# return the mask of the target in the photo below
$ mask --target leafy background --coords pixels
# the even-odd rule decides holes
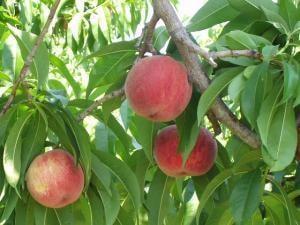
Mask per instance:
[[[202,62],[207,73],[214,81],[203,95],[194,89],[193,99],[185,112],[175,121],[180,130],[187,130],[189,135],[181,137],[183,155],[190,151],[197,129],[192,129],[195,124],[212,128],[205,115],[217,96],[221,97],[239,119],[249,126],[261,138],[263,146],[259,149],[253,149],[234,136],[226,127],[222,126],[222,134],[217,136],[219,151],[216,163],[212,170],[204,176],[181,179],[175,179],[165,176],[156,166],[152,155],[153,139],[158,131],[169,124],[150,122],[134,114],[125,99],[119,98],[106,102],[81,124],[75,118],[98,98],[123,86],[128,71],[137,57],[137,37],[152,11],[151,2],[138,0],[107,1],[95,0],[65,0],[60,6],[55,22],[31,65],[29,78],[18,90],[13,107],[0,120],[0,150],[3,162],[0,166],[0,224],[95,224],[117,225],[148,224],[152,225],[185,224],[248,224],[293,225],[300,224],[300,165],[294,158],[298,140],[296,119],[299,112],[300,96],[299,76],[300,72],[300,1],[281,0],[276,3],[270,0],[208,0],[193,17],[185,18],[186,28],[198,43],[205,44],[211,51],[246,49],[260,51],[263,60],[243,57],[230,57],[219,60],[217,69],[211,68],[206,62]],[[18,76],[26,58],[46,20],[53,1],[47,0],[3,0],[0,4],[0,109],[4,105]],[[86,180],[85,192],[76,203],[62,209],[48,209],[37,204],[29,195],[25,186],[24,176],[30,162],[38,153],[60,146],[71,152],[84,168]],[[180,60],[179,53],[163,26],[159,26],[154,33],[154,46],[158,50]],[[180,2],[172,1],[178,7]]]

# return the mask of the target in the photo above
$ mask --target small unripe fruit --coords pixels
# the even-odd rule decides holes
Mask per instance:
[[[151,57],[143,58],[136,63],[130,71],[125,82],[125,91],[129,104],[133,110],[139,115],[153,121],[160,121],[160,122],[173,120],[183,112],[190,100],[192,92],[192,87],[188,81],[187,71],[183,64],[180,63],[168,56],[153,56]]]
[[[195,146],[189,156],[187,160],[185,165],[183,165],[183,160],[181,155],[178,151],[179,141],[179,135],[177,129],[175,125],[171,125],[163,129],[158,135],[155,140],[154,152],[154,156],[157,163],[159,167],[166,175],[174,177],[191,176],[197,176],[202,175],[209,171],[213,165],[215,161],[217,154],[217,144],[215,140],[211,134],[206,128],[202,128],[199,135]]]
[[[77,166],[71,154],[63,150],[57,149],[42,154],[38,156],[34,159],[29,167],[27,172],[26,177],[27,188],[33,198],[40,204],[50,208],[59,208],[64,207],[70,204],[75,202],[80,196],[83,190],[84,186],[84,174],[82,169],[79,164]]]

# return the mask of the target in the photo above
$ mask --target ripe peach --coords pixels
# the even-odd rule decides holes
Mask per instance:
[[[36,157],[32,162],[28,169],[26,176],[27,188],[31,195],[36,201],[45,206],[51,208],[60,208],[68,205],[76,201],[80,196],[83,190],[84,186],[84,175],[83,171],[81,167],[76,165],[74,159],[71,154],[66,151],[60,149],[56,149],[42,154]]]
[[[188,157],[185,165],[183,165],[183,160],[181,154],[177,151],[179,143],[179,135],[177,129],[175,125],[171,125],[163,129],[158,135],[155,140],[154,152],[154,156],[159,167],[166,175],[174,177],[189,176],[198,176],[204,174],[210,170],[213,165],[216,158],[217,152],[217,144],[210,132],[206,129],[202,128],[198,137],[196,144],[194,148]]]
[[[160,122],[173,120],[183,112],[190,100],[192,92],[192,87],[189,83],[186,68],[180,63],[168,56],[153,56],[151,57],[143,58],[136,63],[130,71],[125,82],[125,91],[129,104],[133,110],[139,115],[153,121],[160,121]]]

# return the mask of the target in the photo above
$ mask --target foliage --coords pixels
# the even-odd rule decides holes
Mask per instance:
[[[177,224],[189,225],[200,224],[242,224],[295,225],[300,223],[300,163],[295,160],[298,139],[296,118],[299,114],[300,96],[300,1],[280,0],[276,3],[271,0],[210,0],[190,19],[187,29],[192,37],[195,31],[201,31],[219,24],[223,26],[222,31],[208,48],[212,51],[231,50],[254,50],[262,53],[262,59],[243,57],[228,57],[217,60],[218,68],[205,68],[214,81],[202,96],[195,88],[191,102],[186,110],[176,121],[181,137],[181,151],[185,157],[191,150],[200,126],[210,126],[204,116],[217,97],[221,97],[239,119],[249,127],[260,137],[262,144],[261,149],[252,149],[222,125],[223,134],[218,136],[219,151],[216,163],[210,172],[200,177],[176,179],[164,175],[157,167],[152,153],[154,136],[168,123],[154,123],[135,115],[124,98],[116,98],[105,103],[83,122],[77,122],[76,117],[98,98],[123,86],[128,71],[137,57],[137,34],[149,17],[151,10],[151,1],[133,0],[88,0],[65,0],[60,6],[55,25],[40,48],[31,66],[29,78],[19,88],[13,105],[4,116],[0,117],[0,154],[3,162],[0,166],[0,224],[83,224],[87,225],[150,224],[162,225]],[[28,55],[47,18],[53,0],[5,0],[0,2],[0,110],[5,103]],[[31,160],[40,153],[58,146],[70,151],[84,168],[85,176],[85,192],[75,204],[62,209],[48,209],[41,206],[30,197],[26,189],[25,174]],[[167,49],[168,54],[178,59],[178,51],[163,27],[157,27],[155,34],[154,46],[159,50]]]

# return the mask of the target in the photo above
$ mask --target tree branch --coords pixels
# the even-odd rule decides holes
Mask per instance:
[[[168,0],[154,0],[153,3],[154,8],[154,12],[163,20],[167,29],[169,33],[176,45],[180,53],[184,60],[185,64],[187,68],[192,81],[202,93],[206,90],[209,85],[210,81],[204,72],[200,64],[198,56],[196,52],[190,50],[189,45],[192,41],[191,41],[187,32],[183,26],[174,9]],[[259,138],[247,127],[238,120],[221,99],[217,99],[215,103],[211,108],[217,119],[225,125],[238,137],[253,148],[258,148],[261,144]]]
[[[143,32],[142,32],[140,41],[137,43],[137,47],[139,51],[139,55],[137,59],[137,61],[141,58],[143,57],[146,52],[149,52],[153,54],[157,54],[157,52],[155,48],[153,46],[153,41],[152,41],[156,25],[159,20],[159,17],[154,13],[152,17],[148,23],[147,23],[143,29]]]
[[[42,31],[36,40],[34,45],[26,59],[24,64],[20,72],[19,78],[17,80],[13,86],[11,95],[9,97],[0,114],[0,116],[4,115],[6,112],[10,107],[16,95],[17,90],[19,86],[24,80],[28,73],[30,69],[30,67],[37,52],[44,39],[44,38],[48,31],[52,21],[60,3],[60,0],[57,0],[52,7],[45,25],[44,26]]]
[[[77,120],[80,121],[81,121],[90,114],[101,105],[103,104],[103,103],[118,97],[123,97],[125,95],[124,88],[121,88],[121,89],[114,91],[109,94],[106,95],[100,99],[97,100],[90,106],[78,116]]]

